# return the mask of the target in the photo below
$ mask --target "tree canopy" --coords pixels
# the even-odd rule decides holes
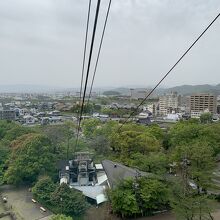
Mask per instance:
[[[52,220],[73,220],[70,216],[66,216],[62,214],[56,214],[58,215],[54,215],[49,219]]]
[[[26,134],[20,137],[11,143],[12,152],[9,158],[8,168],[5,174],[5,178],[8,183],[13,184],[19,184],[23,182],[27,182],[31,183],[35,181],[40,174],[44,174],[48,173],[53,172],[55,168],[53,150],[49,139],[45,136],[40,134],[30,133],[31,134]]]
[[[56,212],[64,214],[68,216],[78,216],[84,214],[85,211],[87,207],[87,203],[83,194],[79,191],[75,189],[71,188],[70,188],[67,184],[63,183],[61,185],[57,187],[53,193],[51,195],[52,206],[56,207]]]
[[[208,112],[201,114],[200,119],[201,123],[207,124],[212,122],[212,114]]]
[[[55,191],[56,187],[56,183],[55,185],[51,178],[47,176],[42,176],[44,177],[41,177],[32,189],[33,196],[42,204],[49,206],[51,205],[51,194]]]
[[[112,208],[115,213],[119,213],[123,217],[133,217],[137,215],[145,214],[147,215],[152,214],[153,211],[162,210],[160,209],[168,206],[168,191],[166,185],[159,180],[155,179],[149,179],[142,177],[136,180],[128,179],[123,181],[114,189],[109,191],[109,196],[112,206]]]
[[[149,215],[156,211],[171,208],[180,219],[195,220],[199,219],[210,218],[212,209],[206,207],[214,207],[213,200],[208,195],[213,189],[217,190],[219,186],[213,180],[215,173],[217,157],[220,152],[220,123],[208,123],[205,119],[184,121],[177,122],[164,131],[157,125],[145,126],[136,124],[132,122],[126,124],[119,130],[121,124],[114,121],[102,122],[96,119],[83,120],[81,134],[78,141],[77,151],[91,151],[97,159],[104,158],[119,162],[139,170],[155,174],[150,178],[140,177],[123,181],[115,188],[109,191],[109,196],[113,212],[125,217],[134,217],[140,215]],[[0,184],[6,182],[12,184],[36,183],[32,190],[35,198],[46,207],[55,213],[73,217],[81,215],[85,212],[87,205],[85,198],[82,193],[74,189],[70,189],[66,184],[59,185],[53,182],[58,174],[55,163],[62,159],[71,159],[75,148],[75,126],[71,124],[66,124],[50,126],[38,126],[34,128],[22,127],[16,123],[5,121],[0,121]],[[174,170],[175,175],[167,175],[170,167]],[[59,214],[58,219],[69,218]]]

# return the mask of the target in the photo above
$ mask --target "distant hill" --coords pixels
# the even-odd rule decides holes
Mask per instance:
[[[169,88],[159,88],[153,93],[156,95],[161,95],[166,93],[170,93],[171,91],[175,91],[182,95],[189,95],[195,93],[210,93],[218,95],[220,95],[220,84],[216,85],[213,85],[205,84],[203,85],[187,85],[177,86]],[[130,95],[130,88],[126,88],[126,87],[124,88],[116,88],[112,90],[118,92],[119,92],[123,95]],[[147,88],[134,88],[132,89],[143,90],[149,90],[149,87],[145,87]]]
[[[180,94],[185,95],[189,95],[195,93],[212,93],[218,95],[220,95],[220,84],[216,85],[211,85],[206,84],[202,85],[186,85],[178,86],[166,89],[165,92],[169,92],[174,91],[178,92]]]
[[[50,93],[57,92],[78,91],[79,91],[79,88],[68,88],[55,86],[35,85],[26,85],[19,84],[17,85],[0,85],[0,93],[43,93],[52,92]],[[172,91],[175,91],[182,95],[189,95],[195,93],[212,93],[218,95],[220,95],[220,84],[216,85],[213,85],[205,84],[203,85],[185,85],[177,86],[169,88],[158,88],[154,93],[155,96],[161,95],[165,93],[168,93]],[[122,94],[120,95],[130,96],[131,92],[131,88],[136,90],[137,91],[149,90],[153,87],[146,86],[145,89],[143,86],[142,88],[138,87],[121,87],[117,88],[111,87],[98,87],[93,89],[94,92],[105,93],[103,92],[110,91],[114,93],[115,94],[116,93],[114,92]]]

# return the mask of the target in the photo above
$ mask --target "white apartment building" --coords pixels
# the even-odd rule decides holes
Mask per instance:
[[[165,94],[164,96],[160,96],[159,101],[159,114],[163,116],[164,116],[170,113],[175,112],[175,114],[178,110],[179,104],[180,100],[179,102],[180,97],[178,96],[177,92],[172,92],[169,94]]]

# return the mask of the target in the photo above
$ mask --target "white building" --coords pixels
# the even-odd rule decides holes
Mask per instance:
[[[166,120],[171,121],[179,121],[181,117],[180,114],[172,113],[171,114],[167,114],[167,116],[163,118]]]
[[[180,96],[178,96],[177,92],[171,92],[170,94],[166,94],[166,95],[160,97],[159,100],[159,114],[164,116],[168,114],[174,112],[172,111],[178,112],[179,102]]]
[[[30,115],[27,115],[23,116],[24,121],[25,119],[25,124],[30,125],[35,124],[38,120],[34,117]]]
[[[73,160],[61,161],[60,166],[59,164],[60,170],[60,184],[64,183],[68,184],[70,188],[74,188],[80,191],[87,197],[94,200],[97,204],[97,205],[103,202],[107,201],[105,190],[108,185],[107,180],[107,176],[103,168],[102,164],[94,164],[93,160],[90,158],[90,154],[87,152],[77,152],[74,159]]]

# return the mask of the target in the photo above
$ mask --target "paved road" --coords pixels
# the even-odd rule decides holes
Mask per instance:
[[[1,198],[0,201],[0,213],[2,213],[6,212],[6,211],[3,204]],[[13,219],[9,216],[4,216],[6,217],[2,217],[1,220],[11,220]]]
[[[17,188],[9,186],[3,186],[5,187],[1,187],[1,193],[8,198],[8,203],[10,207],[11,205],[13,212],[15,212],[18,216],[18,218],[26,220],[38,220],[46,217],[51,215],[52,213],[49,211],[48,210],[45,212],[40,211],[40,204],[36,204],[31,201],[32,197],[32,196],[31,192],[29,192],[27,187]]]

